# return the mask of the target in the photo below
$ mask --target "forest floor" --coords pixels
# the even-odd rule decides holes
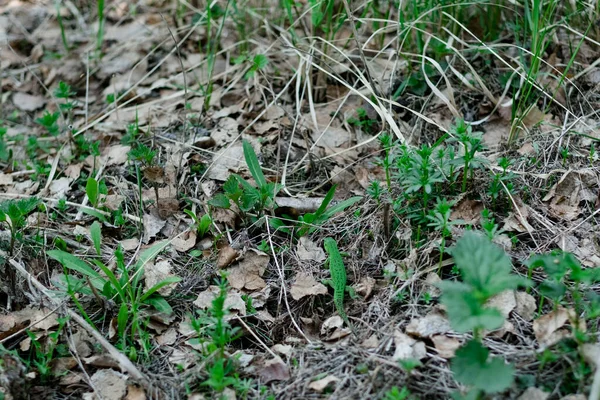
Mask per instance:
[[[597,5],[580,1],[421,2],[309,0],[141,1],[0,1],[0,399],[235,399],[583,399],[600,397],[598,326],[600,311],[600,168],[599,155],[600,17]],[[341,254],[329,264],[325,238],[333,238]],[[352,291],[340,297],[344,274]]]

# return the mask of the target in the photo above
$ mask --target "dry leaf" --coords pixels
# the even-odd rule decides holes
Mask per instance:
[[[508,290],[495,295],[486,302],[485,307],[488,308],[495,308],[500,311],[500,312],[507,319],[511,311],[516,307],[517,303],[515,297],[514,291]]]
[[[219,249],[219,252],[216,264],[219,269],[225,268],[229,266],[238,256],[238,251],[234,249],[228,244]]]
[[[154,238],[161,230],[165,225],[166,221],[156,216],[152,213],[147,214],[143,214],[143,218],[144,234],[143,241],[145,244],[149,243],[150,239]]]
[[[546,348],[558,342],[563,339],[571,336],[571,329],[564,326],[569,320],[572,323],[577,319],[574,310],[561,307],[537,319],[533,323],[533,329],[540,348]],[[582,331],[587,330],[583,322],[579,327]]]
[[[314,381],[308,384],[308,388],[309,388],[319,393],[321,393],[330,386],[335,383],[339,381],[339,378],[336,377],[332,375],[327,375],[327,376],[323,378],[316,381]]]
[[[445,335],[433,335],[431,339],[437,352],[439,356],[448,359],[454,357],[456,351],[461,345],[459,340],[453,337],[449,337]]]
[[[213,162],[214,162],[208,171],[207,176],[210,179],[225,181],[228,179],[232,172],[237,172],[246,165],[244,159],[242,144],[240,143],[236,143],[228,147],[213,156]]]
[[[438,283],[442,281],[438,274],[434,272],[429,272],[425,280],[427,293],[432,297],[436,297],[440,296],[441,292],[441,291],[437,286]]]
[[[306,296],[313,295],[327,294],[327,289],[322,283],[318,282],[310,275],[303,273],[298,273],[295,281],[292,285],[290,289],[290,294],[294,300],[298,300]]]
[[[319,262],[324,262],[327,257],[322,247],[317,244],[306,237],[302,236],[299,240],[297,245],[296,254],[299,259],[305,261],[309,260]]]
[[[171,273],[171,264],[169,260],[164,259],[155,263],[151,261],[147,262],[144,268],[145,290],[148,290],[165,279],[176,276]],[[172,283],[159,289],[158,293],[163,296],[169,296],[178,284],[176,283]]]
[[[361,346],[367,349],[376,349],[379,345],[379,340],[376,334],[373,334],[368,338],[364,340],[361,344]]]
[[[246,313],[246,303],[238,292],[231,290],[227,292],[225,303],[225,307],[231,311],[236,310],[240,316],[244,316]],[[212,307],[212,302],[215,298],[219,294],[220,290],[218,286],[211,285],[208,289],[200,293],[197,298],[193,303],[196,306],[201,309],[208,309]],[[232,312],[225,318],[231,318],[236,317]]]
[[[293,347],[290,345],[277,344],[271,347],[271,348],[274,352],[284,356],[289,357],[292,355],[293,351]]]
[[[119,242],[125,251],[131,251],[137,249],[139,245],[139,239],[137,238],[129,238],[131,239],[126,239]]]
[[[481,220],[481,212],[483,211],[484,207],[482,202],[476,200],[472,200],[467,198],[463,198],[463,200],[459,201],[456,205],[452,210],[449,220],[451,221],[462,220],[464,225],[471,224],[478,224]]]
[[[73,180],[67,177],[61,177],[63,178],[56,179],[52,181],[49,187],[49,190],[52,195],[57,198],[61,198],[65,197],[68,192],[70,185]]]
[[[186,252],[195,246],[197,237],[196,232],[191,230],[188,230],[182,234],[177,236],[172,239],[171,244],[176,251],[182,252]]]
[[[394,336],[395,351],[392,357],[395,361],[411,359],[417,359],[419,360],[426,357],[426,349],[424,343],[416,340],[409,336],[395,329]]]
[[[373,289],[376,283],[375,279],[369,276],[361,278],[360,282],[352,286],[356,293],[360,294],[363,298],[363,300],[369,298],[373,291]]]
[[[405,332],[411,335],[421,338],[428,338],[434,335],[447,333],[447,332],[451,331],[450,323],[447,317],[436,311],[432,311],[422,318],[414,319],[406,326]]]
[[[269,261],[269,256],[265,253],[251,249],[246,253],[241,260],[236,263],[233,267],[229,269],[229,274],[227,275],[227,279],[230,285],[238,290],[245,289],[253,291],[254,290],[259,290],[265,287],[266,283],[261,277],[265,271]]]
[[[515,308],[515,312],[519,315],[526,321],[531,321],[537,309],[536,301],[533,296],[525,292],[517,291],[515,294],[516,305]]]
[[[172,365],[179,366],[185,370],[191,366],[197,364],[197,354],[191,351],[186,347],[179,346],[179,348],[173,350],[173,351],[169,357],[169,361]]]
[[[32,95],[24,93],[18,92],[13,95],[12,101],[15,107],[22,111],[34,111],[40,109],[47,103],[43,96],[39,95]]]
[[[549,397],[549,393],[545,392],[540,389],[533,387],[529,387],[519,396],[517,400],[545,400]]]
[[[281,360],[282,359],[278,357],[273,359],[265,361],[264,365],[261,369],[259,373],[261,379],[265,384],[274,381],[282,381],[290,379],[289,367]]]
[[[127,394],[127,376],[111,369],[103,369],[98,371],[91,376],[91,381],[94,387],[101,393],[102,399],[107,400],[120,400]],[[87,393],[82,396],[85,400],[101,399],[92,393]]]
[[[127,394],[124,400],[146,400],[147,398],[144,389],[136,385],[130,384],[129,386],[128,384],[128,389]]]

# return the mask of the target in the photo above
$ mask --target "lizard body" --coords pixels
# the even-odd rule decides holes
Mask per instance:
[[[327,263],[328,261],[331,278],[328,283],[333,287],[334,291],[333,299],[336,310],[344,321],[356,336],[356,332],[354,326],[350,323],[344,308],[344,296],[347,289],[347,275],[342,256],[338,250],[337,243],[333,238],[325,238],[324,243],[324,248],[328,255]]]

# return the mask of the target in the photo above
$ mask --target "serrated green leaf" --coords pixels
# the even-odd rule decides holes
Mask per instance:
[[[229,198],[223,194],[218,193],[220,194],[216,194],[213,198],[208,201],[208,204],[214,207],[228,209],[232,206],[231,205]]]
[[[483,303],[485,299],[479,296],[470,285],[460,282],[450,282],[444,281],[437,284],[442,290],[441,302],[446,306],[449,319],[454,330],[458,332],[463,333],[478,329],[494,330],[500,328],[504,322],[504,317],[497,309],[484,307]]]
[[[454,374],[455,379],[462,384],[474,387],[487,393],[495,393],[504,391],[512,385],[514,378],[514,366],[505,363],[501,358],[489,358],[489,350],[476,341],[471,339],[465,346],[456,351],[456,355],[452,360],[451,369]]]
[[[98,221],[95,221],[90,227],[90,235],[97,254],[99,257],[101,254],[101,244],[102,240],[101,231],[101,227]]]
[[[466,232],[457,242],[455,246],[450,250],[455,262],[461,273],[463,281],[471,286],[486,297],[490,297],[505,290],[512,289],[529,284],[527,280],[512,274],[512,265],[510,259],[501,248],[495,245],[487,238],[480,234],[473,232]]]
[[[258,55],[254,56],[253,62],[256,69],[263,69],[268,63],[268,59],[265,55],[261,54],[256,54]]]
[[[245,159],[251,174],[258,186],[261,187],[265,186],[267,182],[262,171],[260,164],[252,146],[248,141],[244,140],[243,143],[243,151]]]

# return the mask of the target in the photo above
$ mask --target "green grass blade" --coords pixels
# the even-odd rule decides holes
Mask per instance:
[[[262,170],[255,152],[252,146],[248,141],[244,140],[243,143],[243,151],[245,159],[251,174],[259,187],[262,187],[266,185],[266,180]]]

